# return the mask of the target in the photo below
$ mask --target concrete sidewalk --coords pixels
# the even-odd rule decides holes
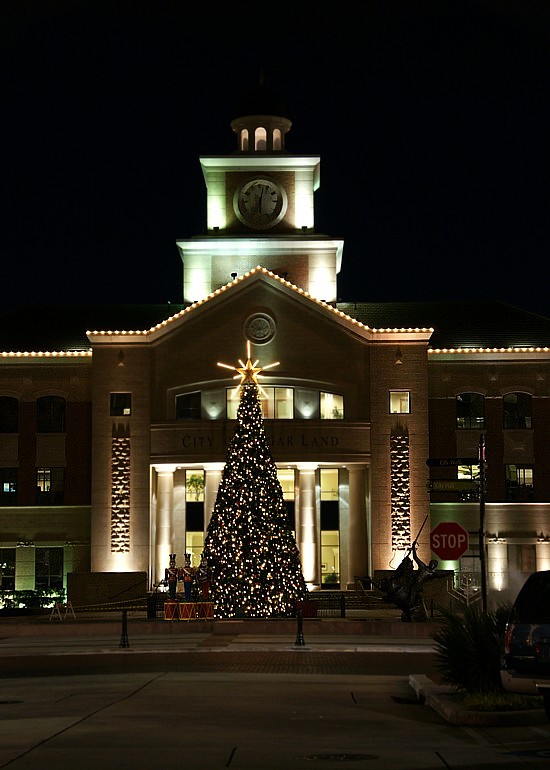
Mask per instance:
[[[123,647],[138,650],[179,650],[188,649],[237,651],[247,649],[266,651],[301,647],[318,651],[373,651],[382,650],[399,652],[410,651],[434,651],[431,636],[437,623],[406,624],[400,621],[398,611],[380,611],[375,615],[352,618],[278,619],[232,620],[171,620],[147,619],[141,611],[130,611],[126,613],[77,613],[61,617],[45,615],[0,618],[0,653],[5,654],[50,654],[54,651],[86,652]]]

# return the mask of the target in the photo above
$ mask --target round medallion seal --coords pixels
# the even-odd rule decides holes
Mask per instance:
[[[258,344],[264,344],[270,341],[275,335],[276,328],[274,319],[266,313],[255,313],[248,318],[245,324],[245,334],[248,339]]]

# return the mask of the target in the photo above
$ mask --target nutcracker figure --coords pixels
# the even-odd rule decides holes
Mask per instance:
[[[195,577],[195,570],[191,564],[191,554],[185,554],[185,564],[181,571],[181,576],[183,580],[184,585],[185,599],[187,601],[191,601],[192,588]]]
[[[210,571],[205,557],[203,554],[197,571],[197,576],[202,598],[204,601],[208,600],[210,591]]]
[[[176,591],[179,575],[179,571],[176,565],[176,554],[169,554],[170,566],[165,569],[165,581],[168,585],[170,599],[175,601],[176,597]]]

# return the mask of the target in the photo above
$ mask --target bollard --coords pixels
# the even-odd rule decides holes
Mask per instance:
[[[120,641],[119,648],[127,648],[131,645],[129,645],[127,629],[127,609],[122,609],[122,628]]]
[[[302,609],[298,607],[297,612],[297,619],[298,623],[297,634],[295,644],[295,646],[304,646],[305,644],[303,633],[303,620]]]
[[[341,593],[340,600],[340,615],[341,619],[346,617],[346,602],[344,593]]]

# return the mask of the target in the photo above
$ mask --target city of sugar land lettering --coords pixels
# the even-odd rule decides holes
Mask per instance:
[[[339,440],[338,436],[313,436],[309,437],[304,434],[296,436],[281,436],[275,437],[266,433],[266,440],[271,447],[290,447],[294,448],[301,447],[311,447],[315,448],[324,447],[335,447],[339,445]],[[199,448],[208,449],[215,449],[214,444],[214,438],[211,436],[193,436],[188,434],[182,437],[182,445],[184,449],[195,449]],[[227,437],[225,441],[226,448],[230,444],[232,437]]]

